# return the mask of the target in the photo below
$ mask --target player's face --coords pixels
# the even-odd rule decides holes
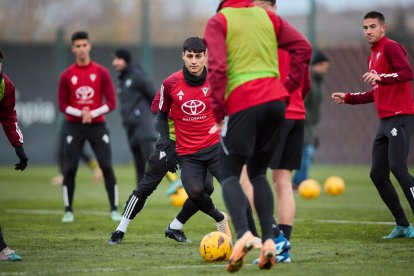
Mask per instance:
[[[385,24],[381,24],[379,20],[375,18],[368,18],[364,20],[363,21],[363,29],[366,40],[367,39],[368,43],[373,44],[380,40],[385,34],[386,26]]]
[[[115,70],[120,71],[121,71],[127,67],[127,64],[125,60],[121,58],[115,57],[114,57],[112,61],[112,66],[113,66]]]
[[[200,76],[202,74],[204,67],[206,63],[206,57],[205,52],[200,53],[196,53],[191,51],[186,50],[182,55],[183,60],[186,68],[190,73],[196,76]]]
[[[82,61],[88,59],[89,59],[90,55],[91,47],[89,40],[85,39],[77,39],[79,40],[75,40],[72,44],[72,51],[75,55],[77,60],[81,60]]]

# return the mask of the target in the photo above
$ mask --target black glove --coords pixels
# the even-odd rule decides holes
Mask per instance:
[[[22,171],[27,167],[27,163],[28,159],[25,153],[23,146],[18,146],[14,148],[17,156],[19,157],[20,161],[19,163],[15,164],[15,170],[19,170]]]
[[[165,159],[167,170],[173,173],[175,173],[176,172],[178,168],[177,159],[178,156],[175,148],[175,144],[170,141],[162,141],[161,143],[161,147],[160,151],[165,153]]]

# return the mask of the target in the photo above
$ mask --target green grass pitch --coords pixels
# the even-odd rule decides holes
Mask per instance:
[[[61,188],[49,184],[50,178],[57,172],[55,167],[30,166],[24,173],[14,171],[11,165],[0,169],[0,220],[7,243],[24,259],[20,262],[0,262],[0,275],[60,275],[64,274],[79,275],[103,275],[226,275],[225,263],[205,263],[199,255],[199,242],[206,233],[215,230],[214,221],[201,213],[196,214],[187,224],[184,229],[192,244],[180,244],[163,236],[165,228],[178,212],[177,208],[171,206],[165,193],[168,187],[167,181],[163,181],[159,188],[147,202],[146,206],[130,225],[123,244],[109,247],[107,240],[118,224],[110,220],[107,197],[102,183],[97,185],[92,184],[90,172],[83,166],[78,173],[74,207],[76,221],[72,224],[62,224],[60,220],[63,213],[61,194]],[[365,166],[314,166],[310,175],[321,183],[330,175],[342,176],[347,184],[345,193],[337,198],[322,193],[317,200],[305,200],[296,195],[297,213],[292,240],[292,264],[277,264],[272,271],[263,271],[262,274],[305,275],[408,275],[414,275],[414,240],[403,239],[387,240],[380,239],[392,229],[392,217],[382,202],[368,176],[369,168]],[[116,166],[115,170],[119,186],[121,208],[134,187],[134,172],[132,166]],[[248,261],[239,274],[248,276],[261,271],[250,262],[258,256],[258,250],[248,254]],[[224,209],[220,187],[217,183],[213,198],[219,208]],[[411,222],[413,216],[404,197],[400,192],[400,197]]]

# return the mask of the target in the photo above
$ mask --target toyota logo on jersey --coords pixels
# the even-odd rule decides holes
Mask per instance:
[[[75,95],[78,100],[85,101],[92,99],[94,95],[94,89],[89,86],[82,86],[75,90]]]
[[[203,112],[206,108],[206,107],[205,103],[199,100],[190,100],[182,104],[181,108],[183,112],[189,115],[197,115]]]

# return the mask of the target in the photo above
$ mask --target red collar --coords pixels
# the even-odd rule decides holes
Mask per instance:
[[[252,0],[226,0],[222,3],[221,8],[231,7],[236,8],[250,7],[254,6],[254,4]]]

